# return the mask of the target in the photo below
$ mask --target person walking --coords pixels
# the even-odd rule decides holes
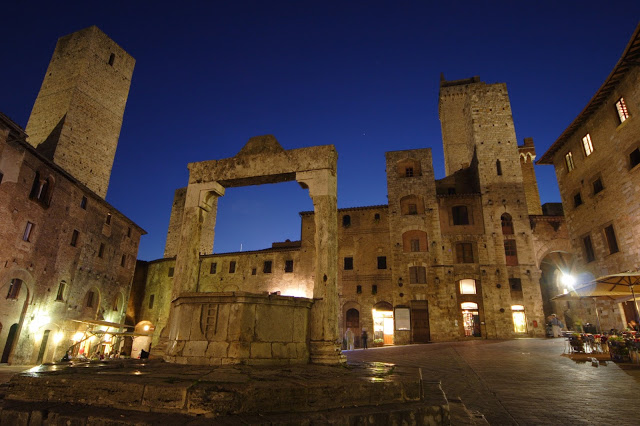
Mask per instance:
[[[361,337],[362,345],[363,349],[367,349],[367,343],[368,335],[366,329],[363,329],[362,332]]]
[[[556,314],[552,314],[551,318],[550,323],[552,327],[552,333],[554,338],[557,337],[561,337],[561,331],[564,326],[564,324],[557,318]]]

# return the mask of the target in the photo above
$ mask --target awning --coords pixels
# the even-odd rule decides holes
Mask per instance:
[[[86,324],[91,325],[103,326],[115,328],[136,328],[134,327],[136,326],[117,323],[101,320],[94,320],[90,319],[82,320],[77,320],[73,319],[72,321]]]

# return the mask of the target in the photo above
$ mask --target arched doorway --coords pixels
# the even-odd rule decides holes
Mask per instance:
[[[15,341],[16,336],[19,325],[16,323],[11,326],[8,334],[3,352],[2,357],[0,363],[8,363]]]
[[[380,343],[386,345],[392,345],[394,342],[394,327],[393,308],[391,304],[387,302],[380,302],[373,306],[372,312],[374,328],[373,344]]]
[[[346,310],[345,321],[345,327],[346,329],[350,328],[356,332],[355,330],[359,330],[360,326],[360,314],[358,310],[353,308]]]
[[[572,308],[572,302],[560,301],[552,300],[555,296],[572,291],[571,285],[563,280],[563,275],[570,275],[575,279],[577,284],[590,281],[593,277],[589,274],[579,274],[575,267],[575,257],[570,253],[563,251],[553,251],[544,256],[540,264],[541,273],[540,284],[545,320],[555,313],[562,320],[568,329],[574,329],[574,323],[577,319],[575,309]],[[577,305],[582,303],[576,300],[573,304]]]

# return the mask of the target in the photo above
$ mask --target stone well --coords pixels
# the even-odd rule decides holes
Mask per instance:
[[[166,361],[184,364],[217,365],[230,364],[244,364],[248,365],[306,363],[310,360],[308,342],[310,313],[313,301],[307,298],[240,292],[226,292],[224,293],[184,293],[172,302],[175,317],[176,339],[170,343],[166,353]]]

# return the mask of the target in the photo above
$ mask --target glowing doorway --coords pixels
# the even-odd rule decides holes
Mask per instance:
[[[510,308],[512,309],[512,313],[514,328],[515,333],[526,333],[527,331],[526,316],[524,310],[524,305],[514,305]]]
[[[376,305],[372,310],[373,321],[374,325],[374,343],[382,343],[385,345],[393,345],[394,341],[394,328],[393,309],[391,305],[387,303],[381,302]]]
[[[465,337],[481,337],[480,322],[478,308],[478,304],[471,302],[465,302],[461,304],[463,320],[464,333]]]

